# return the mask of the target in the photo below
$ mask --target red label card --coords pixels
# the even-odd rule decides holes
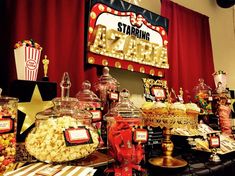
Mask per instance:
[[[90,143],[92,142],[90,133],[88,129],[84,127],[79,127],[77,128],[69,128],[64,131],[64,134],[66,143],[68,146],[73,145],[85,144]]]
[[[1,118],[0,121],[0,134],[6,133],[10,133],[14,131],[14,120],[10,117],[3,117],[5,118]]]
[[[219,148],[220,146],[220,140],[218,136],[212,136],[210,139],[210,147],[213,148]]]
[[[90,111],[92,115],[92,121],[95,122],[100,121],[102,118],[102,114],[100,110],[90,110]]]
[[[148,131],[145,129],[136,129],[134,132],[134,140],[135,142],[139,142],[143,143],[147,142],[148,138]]]
[[[165,90],[161,87],[154,86],[151,88],[151,92],[154,97],[155,95],[155,99],[158,100],[164,100],[166,97]]]
[[[220,148],[220,136],[217,134],[207,134],[208,138],[209,146],[210,149],[216,148]]]
[[[113,100],[118,101],[119,95],[117,92],[110,92],[109,97],[112,101]]]

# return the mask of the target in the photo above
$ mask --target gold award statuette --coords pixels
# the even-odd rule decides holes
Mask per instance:
[[[48,76],[47,75],[48,71],[49,59],[47,59],[47,55],[45,55],[43,60],[42,61],[43,65],[44,75],[43,80],[48,81]]]

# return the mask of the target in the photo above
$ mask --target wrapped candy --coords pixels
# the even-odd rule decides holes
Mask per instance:
[[[115,166],[113,170],[117,176],[119,174],[125,176],[132,175],[133,169],[140,171],[144,171],[139,165],[144,157],[144,151],[142,143],[147,142],[147,137],[148,137],[146,129],[141,128],[143,124],[142,119],[142,111],[134,106],[132,102],[128,99],[130,95],[128,89],[123,89],[120,93],[120,101],[112,108],[109,111],[105,116],[106,121],[107,119],[108,143],[109,151],[110,155],[114,157],[119,163],[119,167]],[[140,128],[137,127],[140,126]]]

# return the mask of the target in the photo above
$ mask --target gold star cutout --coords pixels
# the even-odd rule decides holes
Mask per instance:
[[[38,87],[36,84],[30,101],[31,102],[24,102],[18,103],[18,110],[19,110],[24,113],[25,113],[25,117],[21,130],[20,134],[21,134],[31,126],[35,121],[35,117],[37,113],[45,110],[52,107],[53,106],[52,101],[43,101]]]
[[[234,112],[233,104],[235,103],[235,99],[231,99],[231,102],[230,107],[233,112]]]

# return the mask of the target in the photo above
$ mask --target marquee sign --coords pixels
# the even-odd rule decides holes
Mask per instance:
[[[92,0],[91,5],[88,38],[88,57],[87,59],[88,63],[125,69],[149,74],[162,77],[164,76],[164,69],[169,68],[167,53],[167,36],[168,20],[160,16],[149,11],[120,0]]]

